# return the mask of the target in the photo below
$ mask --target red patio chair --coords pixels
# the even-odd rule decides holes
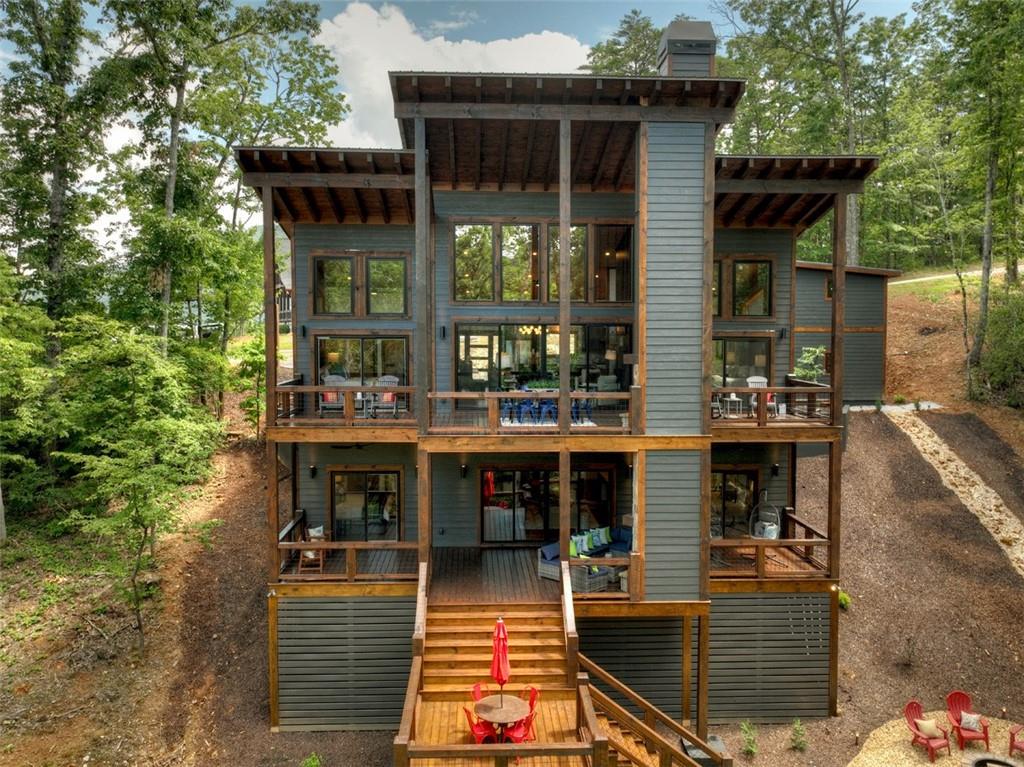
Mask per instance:
[[[920,720],[924,718],[921,703],[914,698],[905,705],[904,714],[908,726],[912,733],[912,745],[920,745],[927,750],[930,761],[934,763],[937,750],[945,747],[951,756],[951,749],[947,730],[937,727],[944,735],[938,738],[926,736],[919,730],[915,720]]]
[[[528,693],[528,697],[523,698],[528,700],[529,704],[529,714],[532,715],[535,713],[537,705],[540,695],[539,691],[536,687],[530,686],[524,692],[524,694]],[[533,719],[531,719],[531,724],[527,739],[532,741],[537,739],[536,737],[533,725]]]
[[[1024,725],[1020,724],[1012,725],[1009,731],[1010,741],[1009,753],[1008,755],[1012,757],[1015,751],[1019,751],[1024,754],[1024,736],[1018,737],[1023,730],[1024,732]]]
[[[533,729],[536,712],[532,712],[523,719],[506,728],[503,734],[503,738],[506,742],[521,743],[533,739]]]
[[[967,742],[978,740],[984,741],[986,750],[989,750],[989,723],[983,716],[980,721],[982,727],[981,731],[968,729],[961,726],[960,721],[963,713],[973,713],[971,695],[956,689],[947,695],[947,716],[957,737],[959,749],[963,750]]]
[[[489,691],[478,682],[473,685],[472,692],[472,697],[475,702],[477,702],[488,695]]]
[[[471,733],[478,745],[486,742],[495,743],[498,741],[498,735],[493,725],[480,719],[475,719],[471,711],[467,708],[463,707],[468,721]]]

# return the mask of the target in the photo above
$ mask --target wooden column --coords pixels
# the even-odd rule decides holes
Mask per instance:
[[[279,695],[278,672],[279,665],[278,650],[278,632],[277,607],[278,597],[272,589],[267,601],[268,605],[268,656],[270,724],[273,732],[279,727]]]
[[[275,226],[273,214],[273,202],[272,187],[265,185],[262,189],[263,215],[264,295],[264,306],[266,378],[265,426],[274,425],[276,418],[277,352],[277,335],[275,290],[276,286],[275,247]]]
[[[425,449],[419,448],[417,452],[417,509],[418,513],[417,530],[419,546],[419,551],[418,562],[430,564],[431,558],[432,530],[432,481],[431,454]]]
[[[277,459],[277,443],[267,438],[266,445],[267,514],[268,558],[268,583],[278,582],[280,575],[280,553],[278,546],[279,487],[278,482]]]
[[[709,658],[709,627],[710,613],[698,617],[698,681],[697,704],[697,734],[702,740],[707,740],[708,716],[708,680]]]
[[[570,342],[571,320],[570,232],[571,222],[571,123],[567,118],[559,121],[559,399],[558,416],[559,432],[569,434],[571,422],[571,377]],[[560,487],[568,487],[568,475],[561,475]]]
[[[832,276],[833,284],[831,350],[832,363],[830,377],[832,389],[832,425],[839,425],[842,419],[845,303],[845,272],[847,252],[846,247],[847,215],[847,194],[836,194],[833,211],[832,252],[833,269]]]
[[[430,190],[428,172],[425,126],[424,118],[415,118],[415,216],[414,291],[415,332],[413,359],[414,369],[414,410],[420,433],[426,433],[429,425],[429,404],[428,395],[432,365],[429,358],[433,349],[429,332],[430,325],[428,316],[430,288],[429,252],[430,248]]]
[[[682,719],[685,726],[690,726],[692,716],[691,705],[692,670],[692,624],[693,620],[691,616],[683,616],[682,621],[682,691]]]
[[[838,599],[839,591],[838,586],[832,585],[830,592],[830,624],[829,647],[829,712],[831,716],[838,716],[838,676],[839,632],[839,612]]]
[[[828,509],[827,534],[829,541],[829,577],[837,580],[840,576],[841,511],[841,493],[842,447],[841,441],[837,439],[829,442],[828,449],[829,460],[828,479]]]
[[[561,561],[569,560],[569,545],[571,513],[571,495],[569,490],[571,483],[571,452],[567,449],[562,449],[559,453],[559,548]]]
[[[646,426],[646,410],[647,346],[646,342],[647,324],[647,297],[648,205],[648,169],[649,123],[641,122],[637,129],[636,185],[638,230],[637,239],[637,254],[638,276],[636,309],[635,340],[636,363],[634,377],[635,384],[641,388],[642,402],[640,411],[633,420],[638,426],[639,433],[644,433]]]
[[[296,515],[296,511],[299,501],[298,478],[298,443],[292,442],[290,445],[290,463],[291,485],[290,489],[291,493],[291,515],[293,519]]]
[[[702,360],[701,395],[701,428],[703,434],[711,434],[711,414],[710,410],[713,355],[713,289],[715,209],[715,125],[709,121],[704,124],[705,151],[703,203],[703,278],[702,283],[703,295]],[[708,462],[708,472],[703,471],[701,476],[702,486],[710,482],[710,462]]]
[[[629,574],[630,597],[632,601],[638,601],[643,599],[645,593],[646,563],[646,468],[647,450],[637,450],[634,456],[633,473],[633,550],[639,555],[640,567],[636,573],[632,567]]]

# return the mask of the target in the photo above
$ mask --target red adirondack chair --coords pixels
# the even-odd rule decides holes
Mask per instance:
[[[529,713],[531,716],[535,713],[540,694],[538,689],[533,686],[529,686],[524,692],[524,694],[528,693]],[[533,720],[531,717],[531,724],[527,739],[531,741],[536,740],[536,737],[533,725]]]
[[[472,690],[472,697],[474,701],[478,701],[489,694],[486,688],[482,687],[481,683],[477,682],[478,683],[474,683]]]
[[[983,730],[973,730],[962,727],[960,723],[962,714],[966,712],[973,713],[971,697],[965,692],[956,689],[947,695],[947,716],[957,737],[958,746],[962,751],[968,741],[984,741],[986,750],[990,750],[989,741],[989,723],[983,716],[980,721]]]
[[[943,733],[943,737],[931,738],[923,734],[918,728],[915,720],[924,719],[922,705],[917,699],[913,699],[905,705],[904,713],[907,724],[912,733],[912,745],[920,745],[927,750],[930,761],[934,763],[937,750],[945,747],[951,756],[951,749],[947,730],[941,727],[937,728]]]
[[[480,719],[475,719],[471,711],[467,708],[463,706],[469,725],[470,731],[478,745],[487,742],[496,743],[498,739],[497,733],[493,725]]]
[[[505,729],[504,734],[504,740],[508,742],[521,743],[531,739],[536,712],[532,712],[522,720]]]
[[[1012,725],[1009,731],[1010,742],[1009,753],[1008,755],[1012,757],[1015,751],[1019,751],[1024,754],[1024,736],[1018,737],[1024,729],[1024,725],[1020,724]]]

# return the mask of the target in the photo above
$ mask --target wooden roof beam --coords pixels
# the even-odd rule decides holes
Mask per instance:
[[[752,179],[729,178],[716,180],[716,192],[756,194],[814,194],[859,193],[863,191],[864,181],[859,179]]]
[[[337,223],[343,223],[344,219],[344,210],[333,188],[328,187],[326,191],[327,196],[330,207]],[[317,151],[311,151],[310,156],[311,162],[318,173],[324,173]]]
[[[593,124],[592,122],[586,122],[583,126],[579,140],[573,152],[571,166],[571,184],[575,184],[577,180],[582,162],[583,154],[583,150],[588,141]]]
[[[802,230],[808,226],[819,217],[824,214],[827,209],[833,206],[835,199],[835,195],[825,195],[821,200],[811,206],[794,221],[794,226],[800,230]]]
[[[615,175],[614,188],[617,193],[622,187],[625,177],[625,170],[628,165],[628,161],[633,151],[636,140],[636,135],[639,129],[637,126],[630,126],[628,141],[617,168]]]
[[[450,175],[451,189],[455,191],[458,181],[458,176],[456,164],[455,131],[454,133],[454,120],[450,117],[447,121],[448,141],[448,149],[450,169]],[[452,85],[450,76],[445,76],[444,80],[446,100],[448,104],[452,104],[453,98]]]
[[[379,202],[382,212],[382,217],[385,224],[389,224],[391,219],[391,212],[383,189],[378,187],[376,190]],[[373,155],[369,152],[366,157],[372,172],[375,176],[377,173],[377,166]]]
[[[751,211],[744,217],[744,222],[747,227],[751,227],[757,222],[761,215],[769,209],[777,200],[776,196],[772,194],[765,194],[757,203]]]
[[[401,192],[401,199],[407,223],[413,223],[413,219],[411,194],[411,190],[404,188]],[[401,160],[401,155],[395,152],[393,159],[396,175],[402,176],[404,173]]]
[[[803,195],[789,195],[788,197],[769,220],[767,226],[774,227],[778,225],[792,209],[803,197]]]
[[[287,213],[291,221],[296,221],[300,218],[291,202],[287,197],[280,189],[273,188],[273,195],[277,203],[278,201]]]
[[[365,205],[358,191],[359,190],[353,189],[353,198],[355,199],[357,211],[360,221],[365,224],[368,218]],[[347,158],[343,152],[338,152],[338,160],[344,172],[349,175],[349,168]]]
[[[310,211],[311,216],[315,223],[320,223],[322,216],[321,210],[312,193],[308,187],[302,186],[300,191]],[[289,169],[295,170],[296,166],[294,160],[294,155],[284,150],[282,157],[285,161]]]
[[[735,109],[731,107],[669,106],[644,106],[637,104],[616,105],[612,104],[568,104],[571,85],[562,97],[567,103],[559,104],[449,103],[445,102],[397,103],[394,108],[395,117],[399,119],[410,119],[420,117],[427,119],[472,119],[557,121],[563,119],[574,121],[627,122],[651,121],[656,122],[704,121],[711,120],[720,123],[732,121]],[[682,100],[689,98],[683,95]]]
[[[591,191],[595,191],[605,171],[608,160],[608,149],[617,124],[611,123],[600,148],[599,159],[593,178],[591,180]]]
[[[626,80],[623,84],[623,89],[619,99],[619,105],[622,106],[626,104],[632,94],[632,80]]]
[[[728,210],[723,211],[722,216],[722,223],[723,227],[730,227],[735,219],[742,209],[749,201],[745,195],[740,195],[738,199],[730,206]],[[716,194],[719,192],[716,188]]]
[[[401,176],[394,174],[353,173],[277,172],[253,172],[243,173],[242,181],[246,186],[259,187],[270,185],[279,188],[329,188],[396,189],[410,189],[414,186],[412,176]]]
[[[501,153],[498,179],[498,190],[502,191],[506,182],[506,177],[508,162],[508,154],[509,140],[511,121],[504,121],[502,125]],[[505,83],[505,104],[511,103],[513,92],[511,78],[506,78]],[[537,83],[538,95],[543,82],[539,77],[536,82]]]
[[[478,191],[480,189],[482,173],[482,121],[475,121],[476,131],[475,154],[474,171],[475,175],[474,180],[474,189]],[[478,76],[475,81],[477,96],[476,94],[477,103],[480,103],[482,98],[482,80]]]

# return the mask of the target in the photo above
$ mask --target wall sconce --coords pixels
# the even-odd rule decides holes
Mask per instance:
[[[772,464],[770,471],[772,477],[778,477],[780,473],[780,465],[777,463]]]
[[[784,326],[779,329],[778,337],[781,340],[786,338],[787,328]]]
[[[468,474],[468,466],[464,463],[460,465],[460,474],[462,479],[466,478]]]
[[[307,334],[307,330],[306,325],[301,325],[300,327],[301,335],[304,339],[305,338]]]
[[[446,326],[441,324],[440,329],[440,336],[442,340],[446,339]]]
[[[310,478],[315,478],[317,474],[317,469],[316,465],[310,465],[309,468],[309,474]]]

